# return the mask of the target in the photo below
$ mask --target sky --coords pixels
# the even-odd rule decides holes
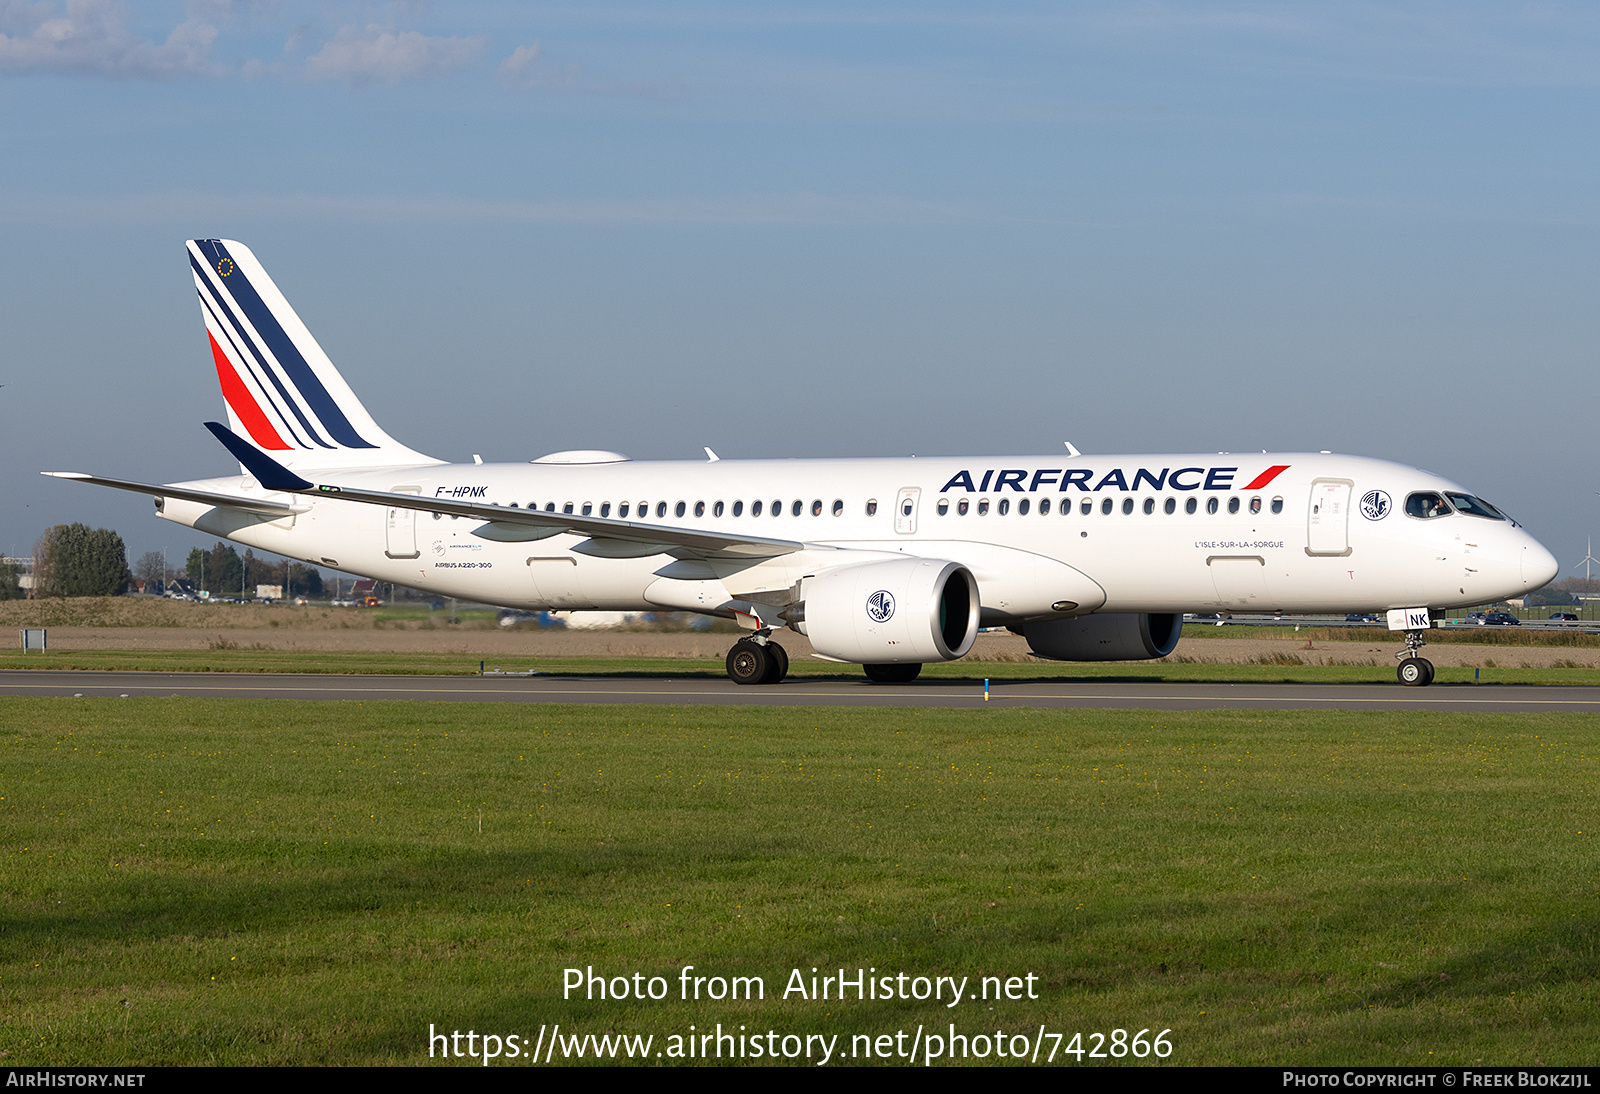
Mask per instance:
[[[640,458],[852,456],[1087,453],[1335,450],[1391,459],[1442,473],[1508,510],[1578,575],[1600,512],[1593,436],[1600,246],[1600,8],[1556,3],[621,3],[613,4],[0,1],[0,523],[0,551],[23,555],[49,525],[74,521],[117,529],[130,550],[179,557],[210,538],[155,518],[149,499],[40,477],[39,470],[76,470],[162,483],[232,473],[237,466],[200,425],[223,411],[182,244],[189,237],[228,237],[248,244],[387,432],[440,459],[524,460],[565,448],[609,448]]]

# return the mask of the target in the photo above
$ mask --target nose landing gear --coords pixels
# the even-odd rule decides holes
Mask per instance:
[[[1434,667],[1431,662],[1417,655],[1421,647],[1426,644],[1421,630],[1407,630],[1405,640],[1405,651],[1395,654],[1399,661],[1397,668],[1397,678],[1403,686],[1427,686],[1434,681]]]

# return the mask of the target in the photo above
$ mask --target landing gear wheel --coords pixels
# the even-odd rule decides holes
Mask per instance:
[[[1397,676],[1400,683],[1407,686],[1428,686],[1434,679],[1434,667],[1427,659],[1412,657],[1400,661],[1397,670]]]
[[[772,668],[772,660],[765,647],[748,640],[742,640],[734,645],[728,654],[725,662],[727,674],[734,683],[742,685],[764,684]]]
[[[769,684],[778,684],[787,676],[789,661],[786,651],[781,646],[774,642],[768,642],[764,648],[768,656],[770,668],[766,677],[762,682]]]
[[[910,663],[908,664],[865,664],[863,668],[868,679],[875,683],[909,683],[919,675],[922,667],[921,663]]]

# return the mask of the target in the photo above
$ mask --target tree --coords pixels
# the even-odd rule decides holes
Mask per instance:
[[[0,559],[0,600],[18,599],[22,596],[16,564]]]
[[[158,551],[151,551],[142,555],[133,568],[134,577],[145,583],[145,591],[153,594],[156,590],[156,585],[165,581],[166,576],[164,555]]]
[[[80,523],[57,525],[48,530],[35,547],[35,574],[37,595],[54,597],[123,595],[131,580],[123,541],[116,532],[106,529],[92,529]]]
[[[186,574],[199,590],[207,590],[217,595],[239,595],[243,573],[243,564],[238,554],[231,546],[219,541],[208,552],[199,548],[192,549],[186,562]]]
[[[323,582],[318,569],[294,562],[289,569],[289,588],[286,588],[286,595],[293,596],[297,592],[312,597],[319,597],[323,595]]]

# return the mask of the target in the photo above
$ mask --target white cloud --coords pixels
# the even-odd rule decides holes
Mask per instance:
[[[218,33],[215,26],[195,10],[159,44],[134,34],[128,27],[123,6],[116,0],[66,0],[63,12],[50,2],[31,3],[26,0],[0,0],[0,71],[11,73],[43,72],[116,78],[161,80],[185,75],[215,75],[224,70],[208,56]]]
[[[510,87],[531,87],[535,86],[571,83],[577,79],[578,65],[572,64],[557,68],[544,62],[541,45],[536,42],[528,45],[520,45],[499,65],[498,74],[501,84]]]
[[[353,84],[377,82],[388,83],[442,76],[477,59],[487,45],[484,37],[432,37],[414,31],[398,32],[372,23],[360,31],[353,27],[343,28],[306,62],[305,73],[312,80],[341,79]]]

